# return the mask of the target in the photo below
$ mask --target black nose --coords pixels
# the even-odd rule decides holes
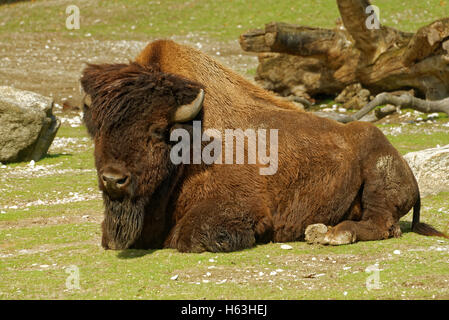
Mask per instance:
[[[113,170],[115,171],[104,171],[101,175],[102,182],[106,190],[110,195],[117,196],[121,195],[126,191],[126,187],[130,184],[130,179],[129,175]]]

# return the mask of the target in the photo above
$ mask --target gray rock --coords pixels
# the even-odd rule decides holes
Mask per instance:
[[[432,148],[406,154],[404,157],[411,168],[416,178],[422,195],[436,194],[440,192],[449,191],[449,145],[448,145],[437,148]]]
[[[32,92],[21,90],[6,86],[0,86],[0,162],[6,163],[11,162],[30,161],[32,160],[37,161],[43,157],[47,152],[60,126],[60,120],[55,117],[52,113],[53,103],[52,99]]]

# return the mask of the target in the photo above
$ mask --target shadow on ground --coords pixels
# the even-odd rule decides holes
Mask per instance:
[[[403,234],[404,233],[412,232],[411,227],[411,222],[409,221],[400,221],[400,228]]]
[[[73,154],[67,153],[54,153],[50,154],[47,154],[42,158],[39,160],[48,159],[46,158],[51,159],[56,159],[62,157],[73,157]]]
[[[128,250],[124,250],[118,253],[117,256],[120,259],[130,259],[142,257],[146,255],[151,254],[158,250],[158,249],[147,250],[133,249],[126,249]]]
[[[29,0],[0,0],[0,5],[9,4],[11,4],[19,2],[32,2]]]

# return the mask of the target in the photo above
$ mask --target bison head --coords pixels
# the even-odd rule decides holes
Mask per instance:
[[[204,92],[200,85],[175,75],[161,72],[157,66],[153,67],[132,63],[130,64],[118,64],[88,65],[82,75],[81,84],[85,93],[84,102],[84,122],[95,144],[95,163],[98,175],[99,187],[102,192],[105,206],[105,218],[103,222],[103,247],[113,249],[125,249],[131,247],[139,239],[145,224],[145,233],[147,233],[147,223],[160,224],[153,227],[154,237],[158,236],[164,223],[163,212],[157,213],[155,202],[161,201],[160,197],[169,196],[163,194],[177,169],[169,159],[171,145],[169,138],[170,129],[177,123],[192,120],[201,110]]]

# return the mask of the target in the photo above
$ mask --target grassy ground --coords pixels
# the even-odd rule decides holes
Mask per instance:
[[[263,245],[239,252],[226,254],[205,253],[199,254],[182,254],[172,250],[129,250],[121,252],[105,251],[100,247],[100,224],[102,216],[102,202],[96,188],[96,173],[93,169],[92,148],[83,127],[74,128],[63,126],[49,155],[35,165],[34,170],[26,163],[11,165],[1,169],[0,196],[0,265],[0,298],[7,299],[202,299],[431,299],[449,299],[449,241],[409,233],[411,214],[403,218],[402,228],[405,233],[402,238],[360,243],[339,247],[312,246],[302,242],[292,243],[292,250],[282,250],[279,244]],[[388,136],[403,153],[420,148],[432,147],[440,143],[449,143],[447,134],[443,135],[429,125],[426,132],[407,132]],[[449,192],[423,198],[423,220],[442,230],[449,231]],[[367,290],[366,281],[371,274],[366,272],[366,267],[377,265],[379,269],[380,289]],[[73,265],[79,269],[80,289],[67,289],[66,282],[70,274],[65,271]],[[383,131],[393,130],[397,125],[381,125]],[[177,275],[176,281],[170,279]]]
[[[228,40],[235,40],[243,31],[253,28],[258,28],[271,21],[278,21],[332,28],[339,15],[335,0],[298,1],[294,0],[268,0],[258,1],[236,0],[211,1],[207,0],[164,0],[154,1],[132,0],[99,1],[77,0],[52,1],[34,1],[31,6],[26,1],[6,5],[0,14],[3,27],[0,32],[49,32],[64,33],[69,36],[83,36],[88,33],[95,37],[109,38],[133,37],[137,39],[150,36],[166,37],[174,34],[185,35],[192,33],[201,33],[211,37]],[[437,18],[449,15],[449,2],[438,0],[418,0],[395,2],[387,0],[371,1],[380,8],[380,17],[383,24],[399,28],[405,31],[414,31],[418,28],[431,22]],[[76,5],[80,8],[81,26],[80,30],[70,31],[65,28],[66,8],[70,5]]]
[[[405,233],[400,239],[359,243],[340,247],[311,246],[301,242],[291,243],[292,250],[282,250],[279,244],[269,244],[230,254],[181,254],[173,250],[150,250],[104,251],[100,246],[100,224],[102,217],[102,200],[98,191],[92,153],[93,147],[83,126],[74,127],[64,121],[47,157],[32,166],[26,162],[0,167],[0,299],[335,299],[449,299],[449,241],[409,233],[411,214],[403,218],[402,228]],[[67,96],[77,91],[76,83],[81,67],[81,60],[127,61],[151,38],[180,36],[194,44],[200,41],[208,53],[222,52],[221,56],[235,69],[248,74],[254,73],[254,66],[231,58],[242,53],[226,43],[234,41],[244,31],[274,20],[331,28],[338,16],[335,1],[230,1],[69,1],[26,1],[0,5],[0,84],[12,85],[57,97]],[[381,8],[381,17],[384,23],[404,30],[413,31],[437,18],[449,15],[449,3],[444,1],[425,1],[417,0],[398,2],[372,1]],[[447,128],[440,125],[448,122],[447,116],[440,116],[436,124],[406,125],[384,123],[379,126],[402,154],[449,143]],[[443,231],[449,232],[449,192],[423,198],[422,219]],[[65,27],[65,8],[70,4],[77,4],[81,12],[81,30],[68,31]],[[379,268],[379,289],[367,290],[366,282],[372,274],[365,271],[370,265]],[[68,269],[74,265],[79,271],[79,289],[67,287]],[[75,116],[57,111],[59,117],[71,119]],[[128,41],[121,47],[120,38]]]

